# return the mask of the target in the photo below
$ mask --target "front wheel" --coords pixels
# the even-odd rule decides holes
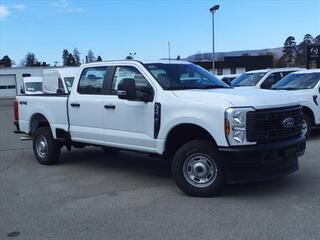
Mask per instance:
[[[57,141],[53,138],[50,127],[41,127],[37,129],[36,130],[33,136],[33,152],[39,163],[43,164],[48,165],[56,163],[59,159],[61,150],[59,145]]]
[[[217,194],[222,186],[224,173],[220,157],[216,148],[216,146],[209,141],[201,140],[195,140],[185,144],[178,150],[173,159],[172,166],[172,173],[177,185],[182,191],[191,196],[204,197],[212,196]]]

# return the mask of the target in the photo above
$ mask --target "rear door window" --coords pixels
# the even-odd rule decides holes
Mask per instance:
[[[83,94],[96,95],[103,94],[102,88],[103,89],[104,82],[107,76],[107,67],[90,67],[85,69],[84,69],[81,75],[78,86],[78,93]]]

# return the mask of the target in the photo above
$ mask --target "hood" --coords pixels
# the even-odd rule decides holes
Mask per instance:
[[[259,88],[255,85],[253,86],[240,86],[236,87],[236,86],[232,88],[239,89],[261,89]]]
[[[193,101],[206,103],[217,104],[223,104],[228,101],[231,104],[236,107],[248,107],[250,106],[259,109],[277,107],[281,107],[290,105],[294,105],[298,104],[298,100],[291,94],[286,92],[269,90],[255,89],[243,89],[239,88],[235,89],[232,88],[228,89],[217,89],[203,90],[199,89],[185,90],[177,90],[172,92],[178,97],[185,98],[189,100],[192,99]]]

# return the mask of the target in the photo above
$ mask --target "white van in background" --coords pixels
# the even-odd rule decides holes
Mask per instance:
[[[41,94],[43,93],[43,78],[41,77],[23,77],[23,86],[24,90],[23,92],[28,95]]]
[[[44,70],[43,73],[43,89],[44,93],[69,93],[71,89],[75,76],[78,70],[78,67],[69,67],[67,68],[61,68]]]
[[[244,73],[232,81],[232,87],[252,88],[265,89],[269,89],[275,84],[287,75],[293,72],[301,70],[304,70],[304,68],[276,68],[272,69],[265,69],[249,71],[245,73]]]

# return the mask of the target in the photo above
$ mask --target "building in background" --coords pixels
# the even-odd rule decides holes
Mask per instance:
[[[242,56],[226,57],[222,60],[215,61],[215,74],[218,75],[222,75],[239,74],[243,73],[247,71],[260,69],[273,68],[273,56],[271,55],[263,55],[261,56]],[[192,62],[212,72],[212,61],[210,60],[203,60],[201,61],[194,61]]]

